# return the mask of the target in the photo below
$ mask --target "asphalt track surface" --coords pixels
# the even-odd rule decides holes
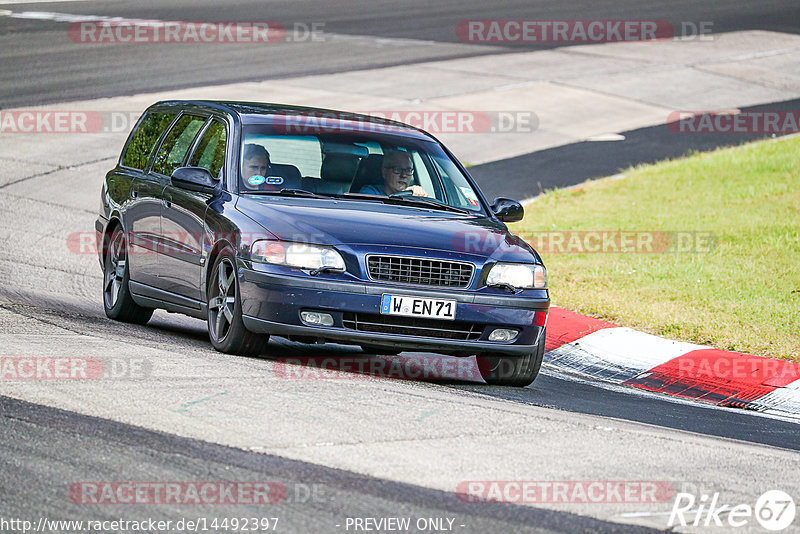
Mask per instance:
[[[767,134],[747,133],[677,133],[663,124],[620,133],[625,138],[617,141],[587,141],[569,144],[521,156],[471,167],[469,171],[488,198],[503,196],[519,199],[529,198],[549,189],[573,186],[588,180],[617,174],[632,166],[681,157],[693,151],[709,151],[718,148],[737,145],[765,138]],[[800,105],[800,99],[741,108],[742,112],[757,111],[795,111]],[[495,180],[502,175],[503,181]]]
[[[448,1],[422,6],[415,2],[236,2],[173,2],[167,7],[158,2],[77,2],[0,5],[0,9],[47,11],[168,20],[231,20],[323,21],[330,33],[431,41],[434,45],[363,46],[358,54],[342,54],[347,44],[322,46],[287,44],[252,53],[252,48],[234,46],[222,51],[146,44],[136,49],[112,46],[78,49],[65,38],[65,23],[0,17],[0,61],[3,65],[0,107],[40,104],[169,88],[354,69],[498,52],[498,46],[463,45],[451,30],[458,21],[473,18],[633,18],[687,21],[714,20],[716,32],[758,28],[798,33],[798,2],[641,2],[499,3]],[[448,492],[263,453],[253,452],[0,396],[0,459],[0,517],[118,518],[119,508],[78,505],[67,499],[70,484],[82,480],[275,480],[292,489],[318,483],[325,497],[308,502],[291,499],[275,508],[288,532],[336,532],[348,516],[456,517],[462,532],[640,532],[647,528],[595,519],[588,514],[508,504],[465,505]],[[416,383],[415,394],[425,398],[443,394],[453,402],[477,398],[500,402],[516,410],[543,413],[563,424],[573,418],[598,427],[624,425],[652,435],[654,443],[678,436],[688,441],[710,437],[721,450],[751,443],[767,458],[774,454],[778,471],[782,452],[800,450],[798,425],[731,409],[716,409],[543,372],[530,388],[516,389],[465,383]],[[162,344],[174,351],[191,350],[199,364],[212,365],[218,355],[209,347],[203,323],[158,312],[148,327],[134,327],[106,321],[99,298],[95,302],[74,298],[69,286],[59,293],[40,293],[4,283],[0,291],[1,310],[33,325],[66,325],[72,331],[131,343]],[[541,176],[542,188],[574,184],[637,163],[718,145],[719,140],[690,136],[673,136],[659,127],[625,133],[625,142],[581,143],[472,168],[491,196],[491,175]],[[151,516],[166,519],[192,516],[273,515],[244,506],[178,507],[142,505],[126,512],[128,519]],[[737,479],[736,470],[747,471],[748,457],[742,457],[740,463],[715,467],[730,470],[729,484],[755,484],[751,478]],[[288,348],[300,355],[317,353],[300,345],[277,340],[271,344],[276,353]],[[582,458],[563,471],[562,480],[582,479]],[[86,286],[86,274],[68,273],[72,287]],[[636,454],[624,448],[610,453],[624,460]],[[684,481],[697,478],[692,466],[686,466]],[[95,274],[87,279],[99,288],[99,267]],[[40,274],[36,269],[20,266],[23,273]],[[725,142],[735,144],[746,139],[730,137]],[[347,382],[342,382],[341,395],[348,396]],[[520,198],[533,192],[519,189]]]
[[[280,517],[279,530],[294,532],[329,532],[343,529],[347,517],[395,516],[399,513],[413,517],[456,517],[462,532],[496,532],[567,533],[616,532],[623,533],[654,532],[646,528],[616,524],[573,514],[500,503],[478,506],[458,500],[454,494],[374,478],[270,455],[249,453],[236,449],[179,437],[0,397],[0,413],[3,429],[0,445],[16,461],[0,473],[0,482],[6,490],[3,499],[2,515],[37,520],[40,516],[52,518],[86,517],[86,505],[67,501],[72,481],[109,480],[127,472],[135,477],[145,468],[152,479],[167,481],[182,480],[231,480],[276,482],[286,487],[286,501],[268,505],[210,505],[192,508],[192,517]],[[137,520],[149,517],[177,521],[187,515],[178,505],[166,510],[163,505],[136,505],[134,513],[126,512],[126,519]],[[118,519],[118,507],[94,505],[92,519]],[[103,457],[102,465],[97,463],[98,454]]]
[[[219,2],[214,0],[140,1],[113,1],[45,2],[0,5],[0,9],[16,12],[37,11],[167,21],[276,21],[285,25],[321,23],[326,39],[321,42],[284,42],[270,45],[230,44],[219,46],[160,44],[111,45],[74,43],[68,38],[66,22],[0,17],[0,80],[0,109],[186,87],[370,68],[492,53],[553,48],[559,43],[495,44],[462,44],[455,29],[464,20],[507,19],[568,20],[612,19],[669,21],[680,35],[684,23],[713,22],[713,32],[759,29],[793,33],[800,31],[800,4],[793,0],[755,2],[748,0],[717,0],[709,3],[692,0],[572,0],[560,2],[522,0],[497,2],[477,0],[439,0],[427,3],[414,0],[251,1]],[[366,36],[363,40],[344,39],[339,36]]]

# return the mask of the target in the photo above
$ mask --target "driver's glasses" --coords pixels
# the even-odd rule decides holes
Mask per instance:
[[[399,174],[408,175],[413,175],[414,169],[413,167],[385,167],[393,173],[396,174],[401,175]]]

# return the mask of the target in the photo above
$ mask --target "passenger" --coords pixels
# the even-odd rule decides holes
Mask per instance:
[[[389,151],[384,154],[381,172],[382,172],[382,184],[374,184],[365,186],[361,188],[360,193],[378,195],[390,195],[404,191],[411,191],[411,194],[415,196],[428,197],[427,193],[420,185],[409,185],[413,178],[414,170],[410,154],[403,151]]]
[[[265,176],[270,165],[270,156],[267,150],[263,146],[256,144],[246,144],[244,150],[244,158],[242,172],[246,184],[250,178],[254,176]]]

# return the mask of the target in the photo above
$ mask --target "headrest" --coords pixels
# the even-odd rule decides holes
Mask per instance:
[[[321,176],[322,180],[336,182],[351,183],[359,164],[359,157],[347,154],[331,153],[326,155],[321,168]]]
[[[287,188],[299,188],[301,181],[300,172],[296,166],[285,164],[276,164],[272,163],[266,172],[266,176],[259,178],[257,182],[252,182],[248,179],[244,179],[245,187],[250,190],[272,191]]]
[[[267,174],[276,174],[283,177],[288,180],[292,181],[293,183],[300,179],[301,174],[298,168],[292,165],[284,164],[270,163],[270,169]]]
[[[381,170],[383,158],[383,154],[372,154],[361,161],[358,169],[357,176],[363,183],[362,185],[366,185],[375,183],[379,183],[382,179],[382,172]]]

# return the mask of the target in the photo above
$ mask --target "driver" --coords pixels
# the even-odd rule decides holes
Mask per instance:
[[[384,155],[382,165],[382,175],[383,183],[375,185],[368,185],[361,188],[360,193],[377,195],[390,195],[404,191],[410,191],[413,196],[429,197],[427,193],[420,185],[410,185],[414,174],[414,170],[410,154],[403,151],[387,151]]]

